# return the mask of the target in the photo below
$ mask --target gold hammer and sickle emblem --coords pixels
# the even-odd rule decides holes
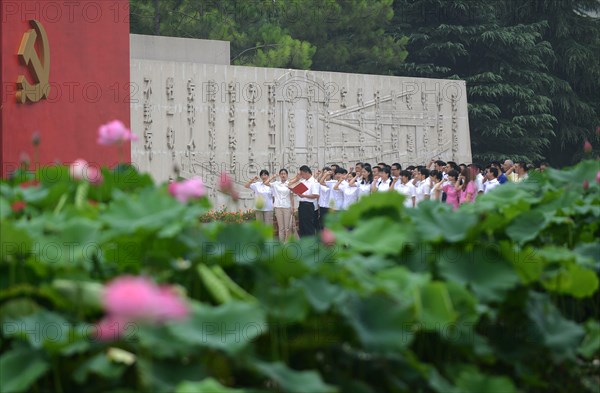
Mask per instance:
[[[49,84],[50,62],[50,50],[48,38],[45,29],[39,21],[30,19],[30,23],[33,28],[24,34],[18,52],[18,57],[20,62],[28,68],[33,79],[36,83],[32,85],[27,80],[24,75],[19,75],[17,81],[17,90],[16,97],[18,102],[24,103],[28,100],[32,102],[37,102],[43,98],[47,98],[50,88]],[[41,54],[39,57],[35,47],[36,41]]]

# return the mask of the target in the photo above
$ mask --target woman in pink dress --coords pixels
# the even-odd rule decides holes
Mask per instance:
[[[456,170],[450,170],[447,175],[447,180],[439,182],[435,187],[436,197],[443,191],[446,195],[446,203],[451,204],[455,210],[459,207],[460,188],[460,184],[458,180],[459,175]]]
[[[477,192],[477,187],[476,182],[472,179],[471,175],[471,171],[468,167],[462,170],[462,171],[459,177],[460,189],[460,195],[459,200],[460,204],[466,203],[470,203],[474,202]]]

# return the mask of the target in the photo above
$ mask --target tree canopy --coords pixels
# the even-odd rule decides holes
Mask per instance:
[[[467,83],[470,128],[474,161],[500,160],[506,158],[529,161],[549,160],[554,165],[569,164],[582,158],[576,154],[585,139],[595,140],[595,127],[600,123],[600,4],[594,0],[500,0],[492,2],[481,0],[281,0],[258,1],[131,0],[131,29],[133,33],[224,40],[231,41],[231,64],[404,76],[464,79]]]

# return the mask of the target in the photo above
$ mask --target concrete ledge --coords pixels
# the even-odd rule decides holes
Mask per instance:
[[[187,62],[194,63],[224,65],[230,65],[230,44],[228,41],[206,40],[172,37],[157,36],[130,34],[130,59],[138,59],[164,61]]]

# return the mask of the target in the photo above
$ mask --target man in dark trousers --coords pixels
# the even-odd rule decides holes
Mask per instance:
[[[299,206],[298,210],[299,226],[299,235],[302,237],[316,235],[317,223],[315,220],[315,212],[318,208],[318,202],[320,187],[320,185],[312,175],[312,170],[306,165],[304,165],[299,168],[299,173],[289,182],[289,188],[292,189],[302,182],[308,189],[303,194],[299,195]]]

